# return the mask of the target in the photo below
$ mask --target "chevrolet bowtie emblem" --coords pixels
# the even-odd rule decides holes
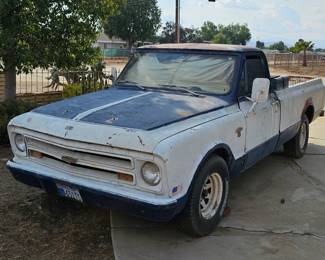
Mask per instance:
[[[62,161],[63,161],[69,164],[76,164],[78,160],[78,159],[68,156],[63,156],[61,157]]]

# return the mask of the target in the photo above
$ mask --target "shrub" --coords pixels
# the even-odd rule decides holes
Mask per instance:
[[[0,144],[5,144],[9,143],[9,140],[7,130],[7,126],[10,120],[16,116],[22,114],[31,110],[37,106],[36,104],[29,102],[18,100],[9,100],[11,101],[0,102]]]
[[[83,91],[82,86],[79,84],[68,84],[70,85],[65,85],[63,89],[63,96],[64,98],[68,98],[80,95],[82,95]]]
[[[98,82],[84,82],[80,84],[75,83],[66,85],[65,85],[63,89],[63,98],[70,98],[76,96],[77,96],[88,93],[95,92],[99,90],[103,89],[106,87],[100,83]],[[105,86],[107,87],[109,87],[109,85]]]

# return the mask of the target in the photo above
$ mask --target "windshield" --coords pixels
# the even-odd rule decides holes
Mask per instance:
[[[184,88],[198,92],[207,92],[217,94],[225,94],[229,92],[233,84],[237,56],[225,55],[197,54],[190,53],[164,52],[151,52],[141,53],[135,54],[130,63],[118,79],[117,84],[132,83],[143,86],[152,87],[173,87]]]

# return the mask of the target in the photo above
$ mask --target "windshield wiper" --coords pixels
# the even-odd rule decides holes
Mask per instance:
[[[118,85],[122,84],[120,85],[129,85],[134,86],[140,88],[138,89],[146,90],[146,88],[140,85],[139,84],[139,83],[131,81],[126,80],[124,81],[119,81],[114,84]]]
[[[185,87],[177,86],[178,85],[166,84],[159,84],[159,86],[170,89],[180,90],[191,94],[192,95],[198,97],[202,97],[205,95],[200,94]]]

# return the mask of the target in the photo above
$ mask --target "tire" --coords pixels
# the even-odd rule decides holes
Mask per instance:
[[[302,158],[307,149],[309,136],[309,121],[305,114],[302,118],[301,124],[298,132],[295,137],[294,136],[291,140],[284,144],[284,149],[286,154],[297,159]]]
[[[228,200],[229,186],[229,174],[228,167],[224,159],[218,156],[208,160],[199,171],[196,178],[186,205],[181,217],[181,225],[184,230],[192,236],[199,237],[207,235],[214,231],[221,219]]]

